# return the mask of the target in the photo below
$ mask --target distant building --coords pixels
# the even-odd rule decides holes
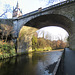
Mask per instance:
[[[19,7],[18,1],[17,4],[15,8],[13,6],[13,16],[11,17],[16,18],[22,16],[22,11]]]

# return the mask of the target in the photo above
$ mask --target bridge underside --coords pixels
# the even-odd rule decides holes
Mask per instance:
[[[58,26],[64,28],[70,35],[72,33],[71,24],[72,26],[72,21],[64,16],[55,14],[49,14],[51,15],[46,15],[35,18],[26,23],[25,26],[28,26],[38,28],[38,29],[49,26]]]

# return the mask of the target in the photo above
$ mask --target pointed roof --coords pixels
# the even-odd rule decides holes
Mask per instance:
[[[17,0],[17,3],[16,8],[19,8],[19,4]]]
[[[22,16],[22,11],[19,7],[19,5],[18,0],[15,8],[13,6],[13,17],[19,16],[17,17]],[[18,12],[19,12],[19,13],[18,14]]]
[[[17,0],[17,4],[15,8],[13,6],[13,13],[15,10],[19,10],[22,14],[22,10],[19,8],[19,4]]]

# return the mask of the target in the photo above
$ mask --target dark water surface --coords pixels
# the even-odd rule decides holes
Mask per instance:
[[[39,53],[41,52],[35,53],[31,53],[27,55],[24,55],[20,56],[7,59],[1,60],[0,61],[0,75],[50,75],[50,71],[51,72],[53,67],[51,66],[51,68],[48,66],[53,65],[55,63],[56,63],[62,52],[60,51],[54,51],[52,52],[45,52]]]

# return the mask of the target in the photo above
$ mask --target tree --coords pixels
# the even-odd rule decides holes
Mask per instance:
[[[52,42],[52,49],[56,49],[56,41],[54,39]]]
[[[0,26],[1,30],[0,28],[2,35],[2,37],[1,35],[2,41],[5,33],[5,27],[2,23]]]
[[[12,32],[13,34],[13,27],[11,26],[6,25],[5,27],[6,33],[6,42],[8,37]]]
[[[7,14],[8,12],[12,13],[12,9],[10,5],[9,4],[5,4],[4,7],[4,11],[3,9],[4,13],[3,12],[0,16],[1,17],[7,18],[6,12]]]
[[[13,33],[14,33],[13,28],[12,26],[4,24],[1,24],[0,26],[1,30],[0,28],[2,35],[2,41],[4,36],[6,37],[6,42],[8,37],[8,36]]]
[[[43,38],[38,38],[37,43],[37,48],[43,48],[43,50],[45,46],[46,48],[46,40]]]
[[[32,41],[32,47],[33,49],[37,48],[37,36],[36,38],[33,34]]]
[[[66,47],[66,43],[61,40],[60,48],[65,48]]]
[[[56,44],[56,48],[60,48],[61,41],[59,40],[57,40]]]

